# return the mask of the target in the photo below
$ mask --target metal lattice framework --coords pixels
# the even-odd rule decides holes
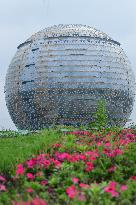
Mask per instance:
[[[29,130],[39,129],[54,124],[80,125],[89,123],[92,119],[92,115],[96,109],[97,101],[102,98],[106,100],[106,105],[109,118],[110,118],[109,123],[113,125],[124,125],[128,119],[132,111],[134,101],[135,89],[134,90],[135,80],[134,75],[127,57],[117,41],[115,41],[106,34],[91,27],[82,25],[59,25],[47,28],[33,35],[26,41],[18,46],[18,49],[9,67],[6,78],[5,90],[7,106],[11,117],[16,126],[20,129],[31,129]]]

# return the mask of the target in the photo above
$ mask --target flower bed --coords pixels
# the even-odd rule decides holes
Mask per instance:
[[[97,204],[103,205],[120,204],[124,205],[136,203],[136,137],[135,130],[128,129],[124,129],[120,131],[104,131],[92,133],[87,131],[77,131],[69,132],[61,137],[61,143],[59,142],[54,144],[49,148],[47,153],[42,153],[31,158],[21,164],[17,164],[16,174],[7,179],[4,175],[0,175],[0,204],[27,205],[44,205],[48,204],[55,205],[63,204],[70,205],[84,204],[88,205]]]

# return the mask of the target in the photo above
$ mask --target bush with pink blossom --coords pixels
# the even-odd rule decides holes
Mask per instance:
[[[65,133],[60,133],[60,137],[57,142],[51,144],[46,151],[42,151],[30,157],[25,161],[17,165],[13,176],[13,174],[7,176],[1,173],[0,178],[0,205],[41,205],[60,205],[94,205],[98,204],[103,205],[127,205],[136,203],[136,133],[135,129],[107,129],[92,132],[90,131],[72,131]]]

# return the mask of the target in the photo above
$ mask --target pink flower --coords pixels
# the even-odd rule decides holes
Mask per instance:
[[[79,181],[79,179],[75,177],[73,178],[72,179],[73,184],[74,183],[78,183]]]
[[[116,170],[116,166],[113,166],[109,168],[108,171],[109,172],[114,172]]]
[[[14,205],[47,205],[46,201],[42,199],[38,198],[36,198],[30,201],[24,202],[26,201],[17,202],[15,201],[11,204]]]
[[[136,180],[136,176],[133,176],[129,179]]]
[[[91,187],[87,184],[81,183],[78,185],[82,188],[88,188]]]
[[[104,150],[104,154],[109,157],[111,158],[117,156],[118,155],[122,155],[123,153],[124,152],[120,149],[116,149],[112,150],[105,148]]]
[[[120,194],[116,191],[116,187],[117,183],[115,182],[110,182],[108,186],[104,188],[104,191],[111,194],[113,197],[118,197],[119,195]]]
[[[62,144],[57,143],[52,145],[54,148],[58,148],[62,147]]]
[[[76,197],[78,192],[77,191],[75,186],[73,185],[69,186],[66,190],[66,194],[68,195],[68,197],[72,199]]]
[[[112,145],[108,142],[106,143],[105,144],[106,147],[110,147]]]
[[[6,191],[6,189],[5,185],[0,184],[0,193],[2,191]]]
[[[48,181],[46,180],[42,180],[41,182],[41,186],[42,185],[44,186],[48,184]]]
[[[98,142],[97,145],[98,146],[102,146],[103,145],[102,142]]]
[[[85,154],[91,157],[91,156],[95,157],[99,157],[99,154],[95,151],[88,151],[86,152],[85,153]]]
[[[74,153],[76,154],[71,155],[70,159],[68,161],[72,162],[76,162],[80,160],[79,154]]]
[[[90,162],[86,162],[86,166],[85,171],[87,171],[87,172],[92,170],[94,167],[94,165]]]
[[[23,175],[24,173],[24,169],[22,164],[18,164],[20,165],[17,165],[16,175]]]
[[[96,157],[94,156],[90,156],[89,160],[94,161],[96,160]]]
[[[28,193],[32,193],[33,191],[33,189],[32,188],[28,188],[27,191]]]
[[[120,188],[121,191],[123,191],[127,190],[128,187],[125,185],[121,185]]]
[[[35,198],[30,201],[24,202],[26,201],[21,201],[19,202],[13,201],[12,205],[47,205],[46,201],[40,198]]]
[[[80,160],[86,161],[84,160],[86,160],[86,156],[84,154],[80,154],[79,156]]]
[[[45,159],[43,162],[45,168],[48,168],[50,165],[51,164],[50,161]]]
[[[52,161],[54,164],[56,168],[60,168],[61,166],[61,162],[60,162],[57,160],[53,158]]]
[[[29,168],[33,168],[36,163],[36,159],[30,159],[32,160],[28,160],[26,163],[28,167]]]
[[[120,139],[119,141],[120,145],[127,145],[128,144],[128,140],[126,140]]]
[[[73,132],[69,132],[68,134],[79,135],[89,135],[91,134],[87,131],[71,131]]]
[[[116,189],[115,188],[117,184],[117,182],[111,181],[109,184],[109,185],[112,189]]]
[[[32,200],[30,204],[31,205],[47,205],[46,201],[42,199],[38,198],[36,198]],[[27,204],[26,203],[26,205],[27,205]],[[29,205],[29,204],[28,203],[28,205]]]
[[[44,175],[42,171],[40,171],[36,173],[36,177],[43,177]]]
[[[120,149],[116,149],[114,150],[115,152],[116,157],[118,155],[122,155],[123,153],[124,152]]]
[[[0,176],[0,180],[1,182],[5,182],[6,180],[1,174]]]
[[[34,180],[35,176],[31,173],[27,173],[27,178],[30,180]]]
[[[57,159],[61,161],[68,160],[71,158],[70,154],[64,152],[64,153],[55,152],[57,153],[55,155]]]
[[[112,198],[113,197],[118,197],[119,195],[119,193],[115,191],[111,191]]]
[[[80,194],[79,192],[78,199],[80,201],[85,201],[86,199],[85,194],[81,192]]]

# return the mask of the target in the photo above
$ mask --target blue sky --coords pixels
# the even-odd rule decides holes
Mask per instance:
[[[13,1],[5,0],[0,0],[0,29],[1,27],[0,36],[0,129],[15,129],[15,127],[11,120],[6,107],[5,102],[3,90],[6,72],[9,64],[16,51],[17,46],[24,41],[34,33],[48,26],[59,24],[63,24],[76,23],[89,25],[98,29],[106,33],[114,39],[120,42],[131,62],[133,70],[136,76],[136,33],[136,0],[69,0],[11,0]],[[131,117],[132,121],[136,122],[136,102]]]

